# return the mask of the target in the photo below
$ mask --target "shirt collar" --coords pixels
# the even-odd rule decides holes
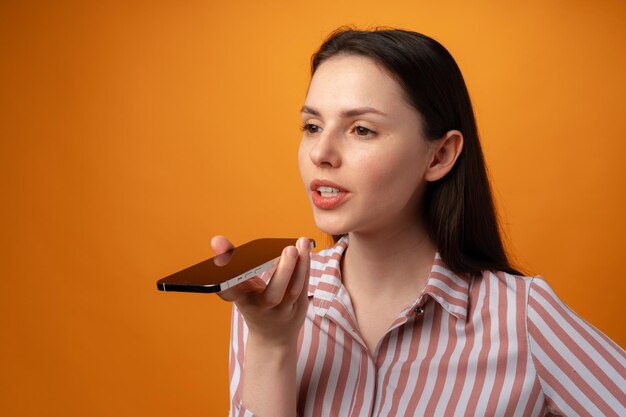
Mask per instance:
[[[468,275],[455,273],[448,268],[437,251],[425,286],[420,296],[403,313],[408,316],[417,308],[421,308],[431,297],[448,312],[459,319],[466,319],[468,311],[470,279]],[[338,240],[334,246],[312,254],[311,259],[311,275],[308,290],[308,296],[314,298],[313,303],[318,313],[324,315],[330,304],[337,295],[341,286],[341,276],[340,265],[341,259],[349,243],[347,234]]]

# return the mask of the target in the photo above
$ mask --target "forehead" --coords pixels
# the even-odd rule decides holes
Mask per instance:
[[[338,108],[369,106],[383,110],[392,111],[396,108],[405,108],[410,107],[407,102],[402,87],[386,69],[376,62],[366,57],[350,55],[340,55],[328,59],[319,66],[313,76],[307,93],[306,104],[330,110]]]

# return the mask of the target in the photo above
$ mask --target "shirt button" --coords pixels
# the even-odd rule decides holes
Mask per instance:
[[[423,308],[419,307],[416,307],[414,310],[415,313],[419,315],[423,314],[424,311]]]

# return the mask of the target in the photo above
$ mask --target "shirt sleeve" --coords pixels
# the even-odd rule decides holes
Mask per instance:
[[[580,415],[603,416],[626,416],[626,352],[601,332],[581,318],[562,302],[547,283],[541,276],[535,276],[531,282],[528,301],[528,322],[529,344],[532,357],[545,398],[548,409],[554,415],[576,416]]]
[[[229,363],[230,401],[230,408],[229,417],[258,417],[250,411],[243,407],[241,398],[242,378],[242,373],[244,361],[245,347],[248,330],[243,317],[233,302],[232,307],[231,332],[230,340]]]

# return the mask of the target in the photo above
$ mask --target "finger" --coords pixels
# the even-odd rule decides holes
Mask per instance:
[[[278,259],[274,261],[272,267],[269,269],[263,272],[259,276],[266,284],[267,285],[270,281],[277,268],[278,264]]]
[[[265,282],[259,277],[255,276],[243,282],[225,290],[217,293],[217,295],[226,301],[237,302],[247,299],[252,294],[257,294],[261,293],[265,290],[266,286]]]
[[[310,259],[309,238],[299,238],[297,244],[299,255],[298,260],[295,268],[294,273],[283,298],[284,303],[291,302],[289,303],[294,303],[303,292],[308,292],[308,285],[309,277]]]
[[[284,249],[277,267],[263,295],[262,301],[266,307],[274,307],[281,303],[287,287],[292,277],[298,258],[298,250],[293,246],[289,246]]]
[[[228,251],[234,248],[233,244],[224,236],[220,235],[215,235],[211,240],[211,246],[215,253],[219,255]]]
[[[303,247],[302,265],[301,266],[303,270],[303,280],[301,284],[300,292],[306,300],[308,298],[308,292],[310,277],[310,264],[311,258],[310,243],[309,239],[306,239],[306,246]]]

